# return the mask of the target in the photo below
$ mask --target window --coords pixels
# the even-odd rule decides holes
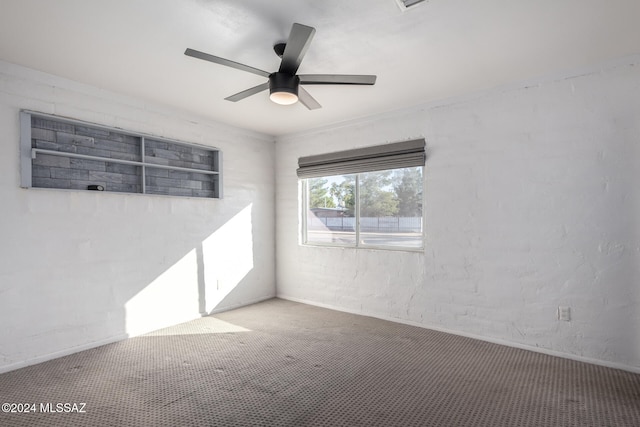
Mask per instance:
[[[298,176],[302,178],[303,198],[303,244],[402,249],[422,249],[424,242],[422,209],[423,192],[424,140],[418,140],[299,159]]]
[[[133,133],[55,116],[23,111],[21,115],[21,185],[26,188],[33,187],[153,194],[177,196],[215,198],[221,198],[221,153],[217,149]]]

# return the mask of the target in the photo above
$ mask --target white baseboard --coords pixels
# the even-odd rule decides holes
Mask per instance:
[[[640,367],[631,366],[623,364],[566,353],[544,348],[531,346],[496,338],[489,337],[448,329],[433,325],[425,324],[407,320],[379,315],[345,308],[280,294],[277,294],[278,298],[342,312],[371,317],[379,319],[437,331],[465,337],[510,347],[522,349],[557,357],[626,371],[634,373],[640,373]]]
[[[604,360],[590,358],[522,344],[509,341],[462,332],[402,319],[389,317],[340,307],[285,295],[280,295],[265,296],[234,305],[212,310],[209,314],[214,314],[257,303],[271,299],[275,297],[282,299],[337,311],[376,318],[383,320],[409,325],[465,337],[535,352],[553,356],[631,372],[640,374],[640,367],[631,366]],[[44,355],[39,356],[0,367],[0,374],[62,357],[82,351],[102,346],[130,338],[129,334],[121,334],[116,336]]]
[[[68,348],[63,350],[27,359],[23,361],[8,364],[0,367],[0,374],[48,361],[86,350],[98,347],[149,333],[154,331],[146,331],[141,333],[131,334],[124,333],[106,339]],[[215,309],[208,314],[202,314],[201,317],[238,308],[244,306],[253,304],[270,299],[275,298],[275,294],[246,301],[242,303]],[[185,322],[200,318],[196,315],[191,319],[185,320]],[[176,325],[172,325],[161,328],[171,327]]]
[[[101,340],[73,347],[59,351],[35,357],[22,361],[14,363],[8,365],[0,366],[0,374],[33,365],[41,363],[62,357],[82,351],[91,349],[116,342],[129,338],[129,334],[122,334],[102,340]]]
[[[254,304],[265,301],[271,299],[276,298],[276,295],[269,295],[246,301],[236,304],[219,308],[212,309],[208,314],[204,314],[201,316],[207,316],[213,314],[219,313],[246,306]]]

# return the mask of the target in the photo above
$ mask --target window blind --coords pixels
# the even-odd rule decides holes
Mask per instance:
[[[426,144],[424,138],[394,143],[367,147],[299,158],[298,163],[297,176],[302,179],[325,176],[341,175],[410,167],[424,166],[426,159],[425,148]]]

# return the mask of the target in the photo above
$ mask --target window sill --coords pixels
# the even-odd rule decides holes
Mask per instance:
[[[424,253],[425,249],[424,247],[417,248],[403,247],[381,246],[366,245],[366,246],[339,245],[333,244],[311,243],[300,243],[299,246],[315,248],[329,248],[342,249],[363,250],[393,252]]]

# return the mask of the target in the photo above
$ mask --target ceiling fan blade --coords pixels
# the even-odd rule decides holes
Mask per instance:
[[[279,72],[295,75],[298,69],[315,33],[315,28],[295,23],[293,25],[283,54]]]
[[[376,81],[376,75],[341,75],[315,74],[308,74],[306,75],[299,75],[300,80],[300,84],[333,84],[356,85],[374,85]]]
[[[301,103],[310,110],[313,110],[321,108],[321,106],[304,88],[300,87],[298,89],[298,98]]]
[[[269,81],[262,84],[243,91],[230,96],[224,99],[229,101],[236,102],[253,95],[265,90],[269,88]]]
[[[239,63],[226,59],[212,55],[192,49],[187,48],[184,53],[185,55],[222,65],[237,69],[259,75],[265,77],[267,77],[271,74],[262,70]]]

